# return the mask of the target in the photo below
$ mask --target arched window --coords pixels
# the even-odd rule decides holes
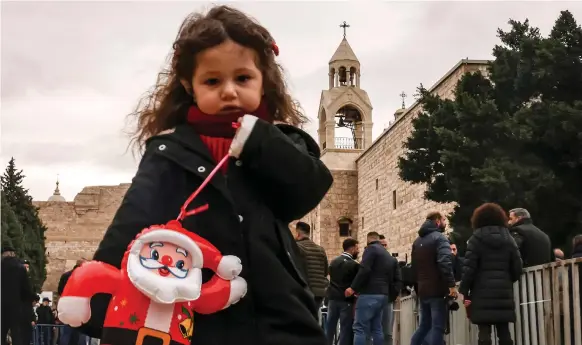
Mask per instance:
[[[339,235],[341,237],[350,237],[352,233],[352,225],[353,221],[348,217],[343,216],[345,217],[340,217],[337,222],[338,223]]]

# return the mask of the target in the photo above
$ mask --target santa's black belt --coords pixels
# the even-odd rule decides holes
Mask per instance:
[[[175,345],[182,345],[182,344],[171,339],[170,335],[156,330],[144,327],[138,330],[133,330],[121,328],[109,327],[103,329],[102,338],[100,344],[103,345]]]

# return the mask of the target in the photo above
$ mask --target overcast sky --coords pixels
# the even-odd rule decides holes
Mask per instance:
[[[126,115],[132,110],[140,96],[152,85],[169,52],[181,21],[190,12],[208,8],[208,2],[9,2],[3,1],[1,7],[1,161],[4,167],[12,155],[26,174],[25,185],[35,200],[46,200],[53,192],[57,173],[61,182],[61,192],[69,201],[87,185],[115,185],[132,180],[137,164],[131,153],[126,151],[128,140],[123,131],[126,126]],[[232,4],[249,13],[269,29],[280,47],[279,62],[285,67],[292,92],[313,122],[307,127],[312,135],[316,134],[316,118],[321,89],[328,87],[327,63],[342,39],[341,21],[350,23],[347,39],[361,62],[361,85],[368,93],[373,104],[374,138],[379,135],[401,103],[400,92],[405,91],[409,96],[406,101],[410,105],[419,82],[429,87],[462,58],[488,59],[496,42],[496,27],[507,28],[508,18],[522,20],[527,18],[546,35],[561,10],[568,9],[582,23],[582,4],[572,2],[371,2],[361,0],[357,2],[240,2]]]

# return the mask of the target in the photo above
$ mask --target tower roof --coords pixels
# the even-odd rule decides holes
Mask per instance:
[[[58,178],[56,182],[56,187],[54,191],[53,195],[48,198],[48,201],[55,202],[66,202],[66,200],[61,194],[60,196],[59,183]]]
[[[348,42],[346,38],[344,37],[329,62],[330,64],[336,61],[345,60],[355,61],[359,63],[359,61],[356,56],[354,52]]]

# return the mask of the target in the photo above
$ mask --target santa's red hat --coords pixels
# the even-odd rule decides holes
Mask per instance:
[[[193,268],[197,268],[202,269],[204,264],[204,258],[202,250],[198,243],[207,242],[199,236],[183,228],[179,221],[172,221],[165,225],[155,225],[143,230],[141,233],[136,236],[135,240],[129,244],[127,254],[130,255],[140,255],[140,252],[144,245],[154,242],[158,242],[171,243],[184,249],[192,256],[192,262]]]

